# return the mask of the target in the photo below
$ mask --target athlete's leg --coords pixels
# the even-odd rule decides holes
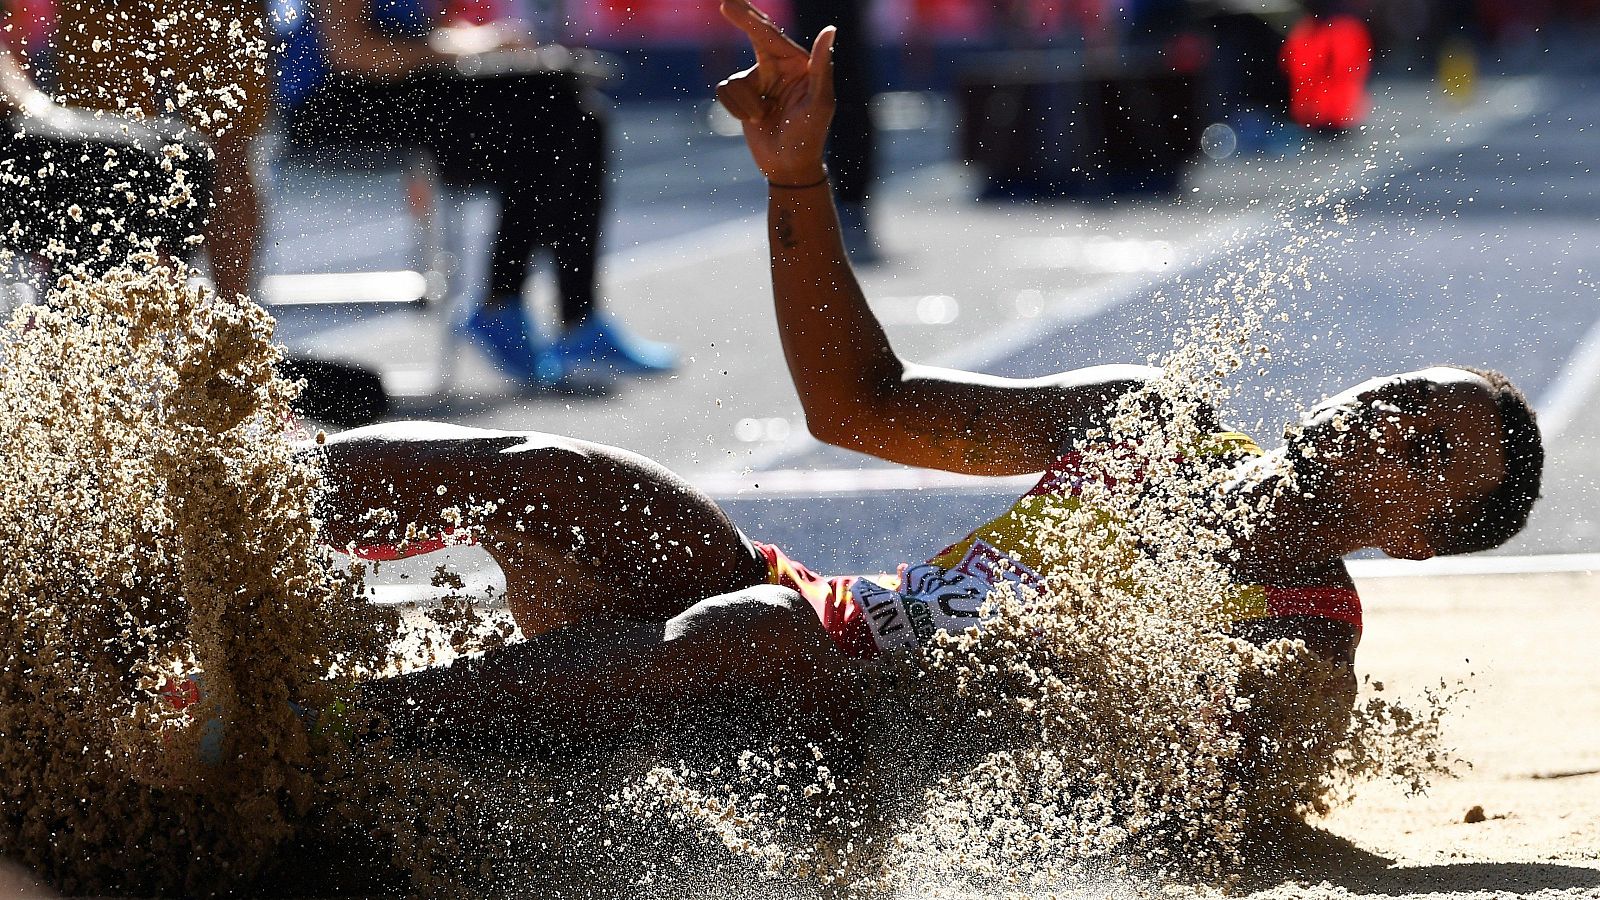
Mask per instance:
[[[255,136],[239,131],[230,131],[215,138],[216,189],[212,196],[214,205],[208,230],[207,243],[212,277],[219,295],[230,298],[240,294],[248,296],[255,294],[256,257],[263,224],[262,203],[252,155]]]
[[[606,203],[605,191],[608,169],[608,123],[600,104],[590,101],[582,89],[574,87],[563,95],[551,98],[551,130],[560,137],[555,143],[564,187],[555,203],[546,204],[545,215],[556,217],[547,233],[555,269],[561,326],[567,330],[582,324],[597,307],[598,253]]]
[[[193,175],[205,172],[210,190],[195,207],[178,207],[180,224],[191,218],[210,218],[207,247],[217,288],[225,295],[251,292],[249,279],[260,216],[247,153],[250,136],[262,133],[272,112],[272,85],[267,68],[252,58],[241,43],[216,30],[214,5],[186,0],[164,0],[132,10],[117,9],[101,0],[71,0],[58,4],[58,26],[54,34],[58,94],[70,105],[117,114],[105,119],[100,141],[118,142],[114,129],[156,131],[168,145],[189,144],[189,158],[175,165]],[[172,219],[171,212],[148,198],[168,196],[173,175],[163,168],[162,146],[149,147],[147,138],[133,137],[140,146],[132,158],[122,157],[113,170],[115,182],[134,182],[129,194],[151,210],[118,216],[115,203],[103,213],[83,202],[85,224],[107,225],[126,217],[128,228],[146,237],[166,237],[165,250],[181,255],[192,249],[180,240],[195,231],[186,227],[175,239],[163,219]],[[240,14],[246,34],[265,27],[260,19]],[[189,129],[174,129],[162,115],[187,117]],[[193,98],[173,108],[167,95],[186,92]],[[102,148],[79,162],[109,162]],[[105,181],[107,176],[88,174],[89,181]],[[119,262],[119,254],[101,264]]]
[[[212,195],[213,207],[206,236],[212,278],[221,296],[255,295],[256,265],[264,223],[264,200],[258,183],[254,156],[259,137],[265,132],[275,112],[273,68],[255,57],[276,41],[264,17],[249,13],[249,7],[214,3],[209,0],[163,0],[149,18],[168,17],[175,19],[163,35],[151,27],[152,42],[158,42],[163,80],[171,93],[180,85],[199,93],[199,98],[179,109],[207,138],[214,149],[216,187]],[[146,52],[156,51],[158,46],[145,46]]]
[[[791,721],[798,731],[844,734],[853,726],[859,696],[853,663],[834,647],[803,598],[788,589],[765,585],[702,601],[664,624],[596,623],[568,628],[439,667],[368,683],[356,704],[386,717],[400,743],[445,748],[523,752],[575,741],[582,742],[637,726],[663,723],[680,713],[724,699],[740,697]]]
[[[526,636],[585,621],[623,619],[661,624],[699,600],[767,582],[765,563],[715,502],[655,462],[616,448],[544,434],[498,432],[429,423],[399,423],[349,431],[330,438],[324,450],[329,488],[321,509],[324,538],[335,547],[398,543],[409,532],[434,535],[457,520],[470,527],[505,571],[512,612]]]
[[[540,246],[548,246],[554,254],[562,326],[573,327],[588,317],[596,302],[596,271],[607,162],[607,116],[604,108],[572,72],[532,72],[475,78],[430,74],[425,84],[438,97],[427,109],[430,127],[420,136],[438,163],[447,182],[489,185],[500,203],[491,249],[487,303],[502,303],[521,295],[531,253]]]

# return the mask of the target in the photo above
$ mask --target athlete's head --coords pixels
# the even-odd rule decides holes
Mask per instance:
[[[1413,559],[1483,550],[1498,546],[1520,531],[1539,492],[1544,454],[1539,431],[1527,399],[1499,372],[1457,366],[1438,367],[1369,380],[1322,402],[1308,413],[1290,443],[1290,454],[1308,489],[1339,508],[1350,527],[1364,529],[1361,540],[1394,556]]]

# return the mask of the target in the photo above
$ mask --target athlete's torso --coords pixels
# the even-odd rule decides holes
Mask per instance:
[[[857,578],[850,584],[850,596],[874,644],[881,649],[917,646],[929,640],[935,631],[959,631],[981,623],[981,609],[995,588],[1006,583],[1037,591],[1045,589],[1045,548],[1040,544],[1049,522],[1075,515],[1080,525],[1116,526],[1111,512],[1084,507],[1083,490],[1087,479],[1099,477],[1085,469],[1091,464],[1089,455],[1071,450],[1060,457],[1032,488],[1001,514],[921,564],[904,566],[896,579]],[[1338,565],[1324,582],[1291,586],[1239,585],[1223,599],[1214,614],[1216,626],[1293,616],[1309,616],[1333,620],[1360,629],[1360,599]],[[1220,432],[1205,439],[1196,454],[1224,466],[1263,452],[1243,433]]]

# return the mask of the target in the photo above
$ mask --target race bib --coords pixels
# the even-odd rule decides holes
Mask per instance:
[[[991,587],[988,580],[960,570],[947,570],[930,563],[907,568],[899,591],[886,588],[864,577],[857,578],[851,586],[852,595],[859,606],[875,641],[881,649],[913,648],[925,644],[936,631],[960,632],[983,623],[980,611]]]

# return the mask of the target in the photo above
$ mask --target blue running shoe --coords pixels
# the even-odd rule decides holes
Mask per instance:
[[[579,324],[567,330],[554,347],[555,355],[567,370],[592,370],[615,375],[655,375],[673,371],[677,366],[677,352],[670,345],[638,337],[629,333],[618,323],[596,312]]]
[[[529,321],[520,301],[515,299],[508,302],[479,305],[462,324],[462,331],[472,337],[501,371],[521,383],[534,386],[548,386],[560,381],[566,373],[558,355],[539,345],[536,330]]]

